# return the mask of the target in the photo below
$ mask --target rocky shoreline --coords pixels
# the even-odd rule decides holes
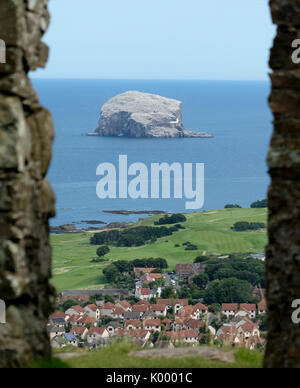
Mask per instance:
[[[74,222],[71,224],[65,224],[57,226],[50,226],[50,234],[71,234],[92,232],[103,231],[109,229],[123,229],[131,225],[131,222],[115,222],[107,223],[103,221],[97,220],[85,220],[78,222]],[[126,210],[103,210],[102,212],[106,214],[119,215],[123,216],[138,215],[146,215],[150,216],[157,215],[163,215],[168,213],[164,211],[154,210],[132,210],[134,211]],[[81,224],[92,225],[87,228],[77,228],[76,226]]]
[[[123,229],[131,225],[131,223],[119,222],[112,222],[114,223],[107,224],[103,227],[95,227],[83,228],[77,229],[75,225],[73,224],[66,224],[58,226],[51,226],[50,229],[50,234],[76,234],[92,232],[103,231],[109,229]]]

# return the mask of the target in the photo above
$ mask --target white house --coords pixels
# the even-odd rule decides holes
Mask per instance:
[[[260,303],[258,305],[258,313],[259,315],[263,315],[267,314],[267,303],[265,299],[262,299]]]
[[[145,330],[153,332],[161,332],[161,321],[158,319],[147,319],[149,320],[145,320],[143,324]]]
[[[50,339],[51,340],[55,338],[55,337],[59,337],[64,335],[65,333],[65,329],[64,327],[52,326],[48,326],[48,332]]]
[[[72,334],[79,338],[83,340],[85,340],[86,336],[87,336],[88,330],[86,327],[82,327],[76,326],[71,328],[70,334]]]
[[[116,306],[125,310],[126,312],[131,311],[132,311],[132,306],[126,301],[117,301],[116,304]]]
[[[64,333],[63,338],[66,340],[67,344],[75,347],[78,347],[79,342],[75,335],[73,334],[65,334]]]
[[[250,319],[255,319],[256,317],[256,305],[254,304],[241,304],[240,306],[240,310],[245,311],[246,311]]]
[[[100,318],[100,310],[96,305],[92,304],[88,305],[87,305],[84,309],[87,315],[92,318],[96,319],[98,321]]]
[[[123,309],[124,308],[116,307],[113,311],[111,315],[113,319],[124,319],[125,312],[127,312]]]
[[[238,304],[228,304],[224,303],[223,305],[222,303],[222,314],[226,316],[227,318],[227,319],[232,316],[236,316],[235,315],[238,311]]]
[[[196,313],[199,318],[204,315],[207,315],[209,310],[208,307],[201,303],[199,303],[194,306],[194,313]]]
[[[167,315],[167,306],[163,305],[151,305],[151,311],[155,313],[157,317],[162,316],[166,317]]]
[[[102,339],[108,338],[109,336],[109,334],[106,328],[102,328],[96,327],[98,328],[92,328],[88,331],[87,336],[87,341],[89,344],[93,344],[96,343]]]
[[[86,312],[82,307],[78,305],[79,306],[74,306],[69,309],[65,312],[65,314],[70,316],[77,315],[84,315]]]
[[[247,339],[251,337],[256,337],[254,336],[260,337],[260,332],[258,326],[252,323],[246,323],[246,324],[239,326],[238,329],[239,334],[242,334],[245,339]]]
[[[110,336],[111,336],[115,335],[116,331],[120,330],[118,329],[123,329],[123,327],[119,322],[113,321],[109,323],[106,328]]]
[[[112,317],[112,312],[115,310],[116,306],[110,302],[105,304],[100,307],[100,313],[101,317]]]

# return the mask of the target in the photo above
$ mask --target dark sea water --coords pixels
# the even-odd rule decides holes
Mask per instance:
[[[57,225],[88,220],[101,220],[107,222],[136,220],[142,216],[126,216],[103,214],[103,210],[163,210],[171,212],[185,212],[185,200],[172,199],[164,200],[130,200],[100,200],[96,194],[96,185],[100,178],[96,176],[96,168],[100,163],[109,162],[117,164],[119,154],[128,154],[129,163],[142,162],[148,165],[155,162],[205,163],[205,209],[223,208],[226,203],[238,203],[247,208],[255,200],[265,198],[269,181],[266,164],[266,156],[272,128],[272,118],[267,102],[270,86],[269,82],[218,82],[186,81],[148,81],[54,80],[34,80],[34,84],[40,94],[42,103],[53,112],[56,130],[56,137],[52,164],[48,175],[57,196],[57,217],[52,221],[52,225]],[[195,131],[204,131],[214,135],[215,139],[132,139],[91,137],[83,136],[97,127],[101,106],[110,98],[129,89],[158,94],[166,97],[178,99],[183,102],[183,120],[186,128]]]

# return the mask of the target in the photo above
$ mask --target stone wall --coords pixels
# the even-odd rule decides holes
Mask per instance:
[[[300,65],[292,62],[292,42],[300,37],[300,0],[270,0],[273,19],[278,26],[278,31],[271,54],[270,62],[273,72],[271,76],[273,86],[270,101],[270,105],[274,114],[274,133],[272,138],[268,161],[272,183],[269,193],[269,245],[267,249],[267,272],[269,320],[269,336],[265,363],[265,367],[300,367],[300,325],[292,324],[292,301],[300,298]]]
[[[48,56],[48,49],[41,39],[49,24],[49,15],[47,9],[47,0],[0,0],[0,39],[6,42],[7,54],[6,64],[0,64],[0,298],[7,303],[7,325],[0,325],[0,367],[16,367],[24,365],[33,358],[50,356],[50,348],[45,324],[55,302],[54,289],[48,284],[51,273],[51,252],[49,241],[48,218],[54,215],[54,195],[45,177],[51,158],[51,151],[54,134],[51,114],[41,107],[36,94],[28,77],[28,72],[44,66]]]

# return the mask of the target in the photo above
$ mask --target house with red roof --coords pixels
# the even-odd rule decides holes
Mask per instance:
[[[157,317],[161,316],[167,317],[167,306],[163,305],[159,305],[158,304],[154,305],[151,305],[150,310],[151,308],[151,311],[155,313]]]
[[[148,319],[143,322],[143,328],[148,331],[153,332],[161,332],[161,321],[158,319]]]
[[[250,319],[255,319],[256,317],[256,305],[254,304],[240,304],[240,310],[245,311],[246,311]]]
[[[267,303],[265,298],[263,299],[262,299],[260,303],[258,305],[258,313],[259,315],[263,315],[267,314]]]
[[[87,341],[89,344],[93,344],[102,339],[108,338],[109,336],[109,335],[108,331],[104,328],[94,327],[89,330],[87,334]]]
[[[122,309],[124,308],[116,307],[113,311],[111,315],[113,319],[124,319],[124,317],[126,310]]]
[[[78,317],[75,324],[78,326],[86,326],[88,325],[96,327],[97,326],[97,322],[95,318],[91,317],[86,314],[82,316],[80,316]]]
[[[154,290],[147,288],[141,288],[137,287],[136,292],[135,294],[136,298],[147,301],[149,301],[154,298],[159,297],[161,294],[161,288],[153,289]]]
[[[147,305],[139,305],[137,304],[132,307],[132,312],[139,313],[141,318],[145,313],[147,313],[149,310],[149,306]]]
[[[244,324],[239,326],[238,329],[239,334],[240,334],[246,339],[250,339],[248,338],[256,336],[260,337],[260,333],[258,325],[251,322],[252,323],[248,323],[248,322]]]
[[[232,316],[235,316],[238,311],[238,304],[231,303],[225,303],[223,304],[222,305],[222,314],[226,316],[227,318],[227,319]]]
[[[178,317],[183,318],[189,318],[197,320],[199,320],[201,315],[198,308],[195,309],[194,306],[185,306],[185,307],[181,309],[177,315]]]
[[[97,320],[97,322],[100,318],[100,308],[98,307],[94,304],[90,304],[83,308],[88,316]]]
[[[65,319],[63,320],[67,321],[68,317],[67,315],[59,311],[57,311],[50,316],[50,320],[57,319]]]
[[[176,314],[184,307],[189,305],[189,303],[188,299],[158,299],[157,302],[157,304],[162,305],[166,305],[168,309],[173,308],[174,308],[174,313]]]
[[[124,300],[125,301],[118,301],[116,302],[116,306],[125,310],[126,311],[132,311],[132,307],[130,303]]]
[[[141,320],[129,320],[125,322],[125,326],[126,330],[132,330],[139,329],[143,329],[143,325]]]
[[[173,329],[173,331],[178,331],[185,330],[187,329],[186,322],[187,320],[183,318],[177,317],[176,317],[174,322],[171,325]]]
[[[165,335],[173,342],[180,342],[192,344],[197,344],[199,341],[199,334],[194,330],[182,330],[178,332],[166,332]]]
[[[209,311],[208,307],[201,303],[199,303],[194,306],[194,313],[195,313],[200,317],[209,313],[207,312]]]
[[[76,335],[75,336],[80,339],[85,340],[86,337],[88,332],[88,329],[85,327],[73,326],[70,332],[70,334]]]
[[[136,305],[145,305],[149,307],[150,306],[150,302],[149,301],[141,300],[137,302]]]
[[[149,274],[153,272],[156,268],[134,268],[134,273],[136,278],[139,279],[146,274]]]
[[[185,322],[185,327],[189,330],[195,330],[199,332],[200,329],[204,327],[205,327],[205,323],[199,320],[191,319],[187,319]]]
[[[112,313],[115,309],[117,307],[113,304],[109,302],[101,306],[100,307],[100,313],[101,317],[112,317]]]
[[[164,276],[160,273],[147,273],[140,278],[142,279],[140,279],[143,285],[149,285],[151,283],[155,282],[159,279],[162,279],[163,277]]]
[[[81,306],[77,305],[75,306],[74,306],[68,309],[65,313],[65,314],[70,316],[75,315],[84,315],[86,312]]]
[[[225,344],[232,345],[232,344],[237,345],[239,345],[241,342],[241,337],[240,339],[239,333],[237,327],[236,327],[232,325],[223,325],[216,333],[216,338],[214,339],[219,339],[223,340]]]
[[[135,341],[141,348],[145,347],[151,336],[151,334],[149,331],[142,329],[138,329],[136,330],[131,330],[127,332],[127,335]]]

